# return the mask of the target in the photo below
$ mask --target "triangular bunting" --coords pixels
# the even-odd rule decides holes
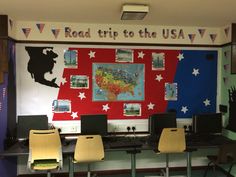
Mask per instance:
[[[6,95],[6,88],[3,88],[3,99],[5,99]]]
[[[227,85],[228,83],[228,77],[223,77],[224,84]]]
[[[41,34],[44,28],[45,24],[36,24],[36,25],[39,30]]]
[[[227,51],[224,51],[224,55],[226,59],[227,57]]]
[[[59,34],[60,30],[61,29],[52,29],[52,32],[55,38],[57,38]]]
[[[223,67],[225,71],[228,71],[229,69],[229,64],[225,64]]]
[[[227,38],[229,34],[229,29],[231,28],[228,27],[224,29],[224,31]]]
[[[210,37],[213,43],[214,43],[217,36],[217,34],[210,34]]]
[[[188,34],[189,38],[191,42],[192,44],[195,38],[196,34]]]
[[[198,29],[198,30],[202,39],[203,35],[204,36],[206,29]]]
[[[11,30],[12,30],[13,25],[13,21],[10,19],[9,18],[9,22]]]
[[[229,51],[224,51],[225,60],[226,59],[228,59],[229,55],[228,57]]]
[[[28,36],[31,30],[31,28],[22,28],[23,33],[24,33],[26,38],[28,38]]]

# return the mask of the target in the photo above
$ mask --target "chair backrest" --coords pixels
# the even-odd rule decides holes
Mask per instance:
[[[234,161],[236,161],[236,142],[232,143],[234,142],[230,143],[224,144],[219,147],[219,150],[217,159],[217,163],[219,164],[223,164],[228,163]]]
[[[28,156],[32,159],[28,159],[31,161],[32,164],[35,160],[45,160],[54,159],[58,162],[62,160],[62,153],[61,142],[58,130],[57,129],[54,129],[50,130],[30,130],[29,143],[30,156]]]
[[[159,140],[158,147],[159,152],[164,153],[176,153],[185,151],[186,148],[185,133],[183,128],[164,128],[162,131],[161,135]]]
[[[104,160],[104,148],[102,139],[100,135],[79,135],[77,141],[75,148],[74,157],[75,162],[91,162],[100,161]]]

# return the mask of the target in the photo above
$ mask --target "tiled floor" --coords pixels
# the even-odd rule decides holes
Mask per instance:
[[[131,177],[131,173],[115,174],[109,175],[111,174],[97,175],[93,173],[92,175],[91,173],[91,177]],[[137,174],[136,172],[136,177],[158,177],[161,175],[157,173],[148,173],[138,172]],[[211,170],[208,173],[207,177],[226,177],[226,175],[221,172],[217,170],[215,175]],[[192,176],[190,177],[203,177],[204,173],[204,170],[193,170],[192,172]],[[172,175],[180,175],[177,177],[186,177],[186,172],[178,171],[180,172],[173,172],[173,171],[169,174]],[[22,175],[19,177],[46,177],[45,173],[44,175]],[[68,174],[54,174],[53,177],[68,177]],[[75,174],[74,177],[83,177],[87,176],[85,174],[81,175]]]
[[[160,174],[148,173],[138,173],[137,172],[136,177],[155,177],[160,176]],[[222,173],[223,172],[217,171],[215,175],[212,171],[209,171],[207,175],[207,177],[225,177],[227,176]],[[204,170],[196,170],[192,171],[192,177],[203,177],[204,173]],[[131,177],[131,174],[120,174],[118,175],[106,175],[102,176],[100,175],[97,177]],[[179,172],[177,173],[171,172],[170,175],[179,175],[179,177],[186,177],[186,173],[184,172]]]

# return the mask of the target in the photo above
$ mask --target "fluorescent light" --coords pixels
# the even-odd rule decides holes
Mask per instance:
[[[122,13],[121,20],[142,20],[146,15],[149,11],[149,6],[145,5],[123,5],[122,9]]]

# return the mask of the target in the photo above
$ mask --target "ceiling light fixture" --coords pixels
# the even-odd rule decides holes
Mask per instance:
[[[134,4],[133,5],[129,4],[126,4],[122,6],[122,13],[121,20],[142,20],[146,15],[149,11],[149,7],[148,5]]]

